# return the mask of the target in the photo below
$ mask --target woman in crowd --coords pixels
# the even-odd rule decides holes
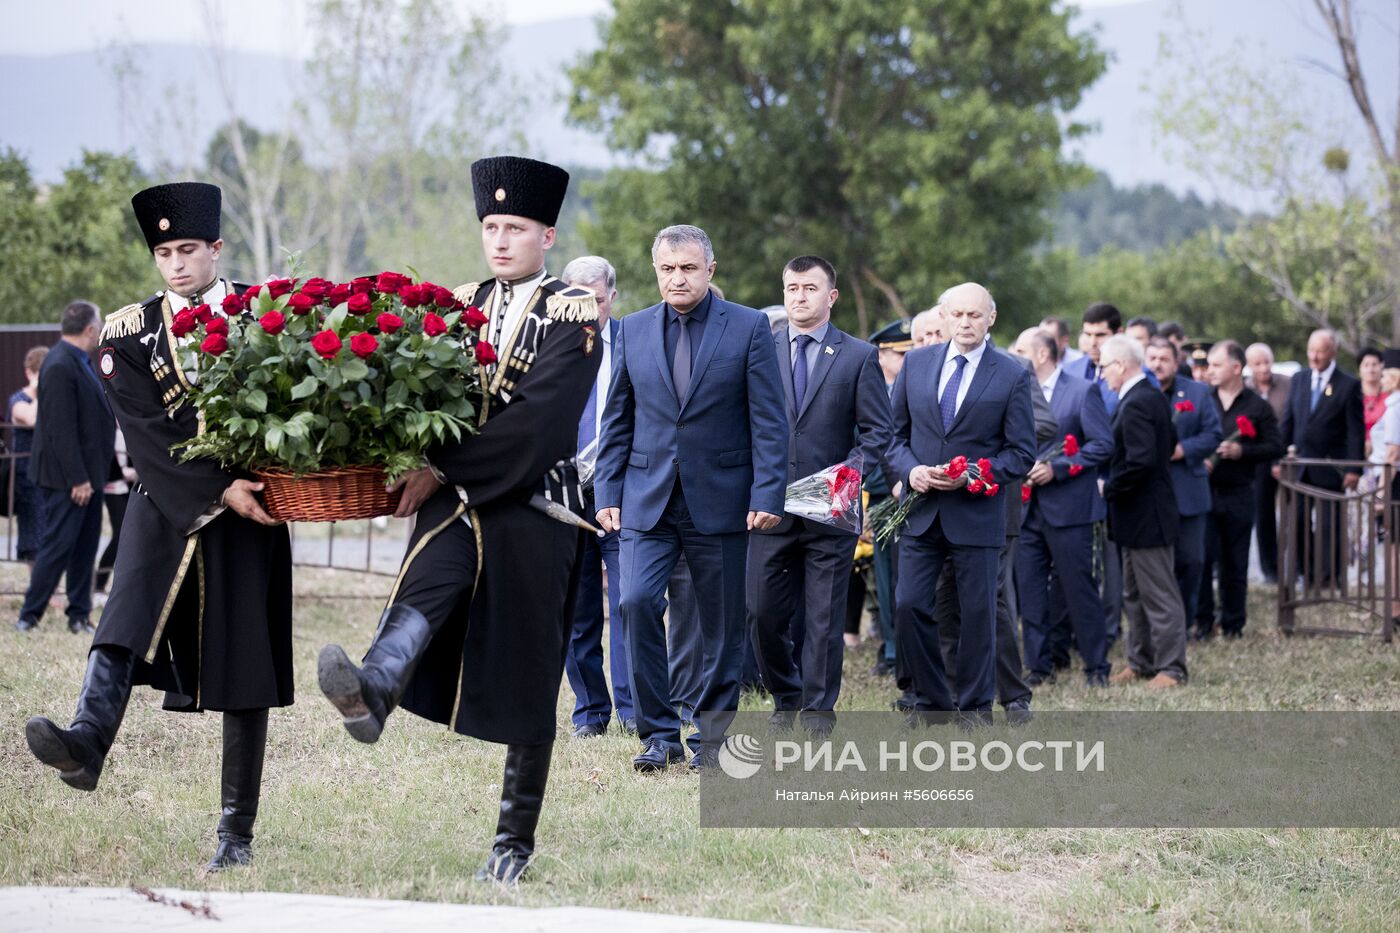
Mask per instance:
[[[1364,428],[1368,443],[1372,429],[1385,413],[1387,396],[1382,387],[1383,364],[1381,351],[1372,346],[1362,350],[1358,358],[1358,370],[1363,396]],[[1382,447],[1380,453],[1385,454]]]
[[[14,497],[13,509],[18,525],[17,559],[31,565],[36,555],[43,537],[45,518],[41,499],[27,476],[27,455],[31,451],[38,408],[38,385],[39,371],[50,349],[37,345],[26,352],[23,365],[28,384],[10,396],[6,420],[15,425],[12,434],[11,452],[17,456],[10,471]],[[0,495],[10,495],[10,489],[2,489]]]

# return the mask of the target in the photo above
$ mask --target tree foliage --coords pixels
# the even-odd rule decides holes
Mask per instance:
[[[635,306],[653,294],[648,248],[658,228],[676,222],[696,223],[712,236],[719,256],[718,283],[737,299],[762,306],[778,295],[778,269],[795,253],[816,252],[833,260],[858,311],[858,328],[929,305],[944,287],[971,278],[1011,293],[1024,286],[1023,263],[1045,230],[1043,212],[1053,194],[1082,175],[1060,155],[1063,138],[1083,131],[1064,117],[1105,66],[1093,37],[1072,31],[1069,14],[1052,0],[872,0],[857,4],[831,0],[615,0],[613,16],[602,24],[602,47],[573,69],[572,118],[606,132],[611,147],[638,159],[638,167],[614,171],[596,188],[598,214],[584,231],[590,247],[615,262]]]

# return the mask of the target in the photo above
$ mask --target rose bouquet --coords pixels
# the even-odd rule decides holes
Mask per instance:
[[[922,498],[922,494],[909,488],[900,500],[886,499],[870,510],[869,517],[878,543],[884,544],[889,540],[898,540],[900,530],[917,504]],[[967,457],[959,455],[940,467],[953,480],[966,474],[969,480],[963,488],[972,495],[991,497],[999,494],[1000,486],[993,477],[990,461],[986,458],[981,458],[970,464]]]
[[[224,299],[220,315],[207,305],[180,311],[170,325],[181,366],[193,384],[189,395],[201,414],[203,431],[180,445],[184,459],[205,458],[270,479],[316,475],[368,475],[378,488],[421,465],[428,446],[472,432],[480,391],[477,366],[495,361],[494,349],[475,335],[488,320],[479,309],[462,305],[448,289],[391,271],[339,284],[319,278],[273,280]],[[388,502],[377,502],[368,513],[334,514],[337,519],[393,511]],[[268,488],[268,507],[277,516],[273,494]]]
[[[858,452],[847,460],[795,481],[786,488],[784,509],[787,514],[806,518],[851,532],[860,533],[862,525],[861,471],[863,466],[863,456]]]
[[[1236,417],[1236,431],[1226,438],[1223,443],[1237,442],[1243,439],[1252,439],[1257,437],[1257,431],[1251,419],[1244,415]],[[1209,466],[1213,469],[1217,466],[1221,458],[1218,450],[1209,455]]]

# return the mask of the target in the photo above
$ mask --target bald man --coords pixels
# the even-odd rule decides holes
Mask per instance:
[[[919,313],[911,321],[911,336],[915,348],[933,345],[946,342],[947,338],[944,326],[941,306],[935,305],[934,307]]]

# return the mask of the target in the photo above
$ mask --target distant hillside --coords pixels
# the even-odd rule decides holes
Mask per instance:
[[[1192,191],[1181,197],[1159,183],[1119,189],[1105,173],[1099,173],[1093,182],[1081,189],[1063,195],[1057,210],[1050,213],[1053,226],[1052,245],[1073,248],[1082,255],[1092,255],[1109,245],[1136,252],[1150,253],[1159,248],[1172,245],[1213,227],[1228,231],[1239,225],[1244,216],[1239,210],[1218,202],[1207,204]]]

